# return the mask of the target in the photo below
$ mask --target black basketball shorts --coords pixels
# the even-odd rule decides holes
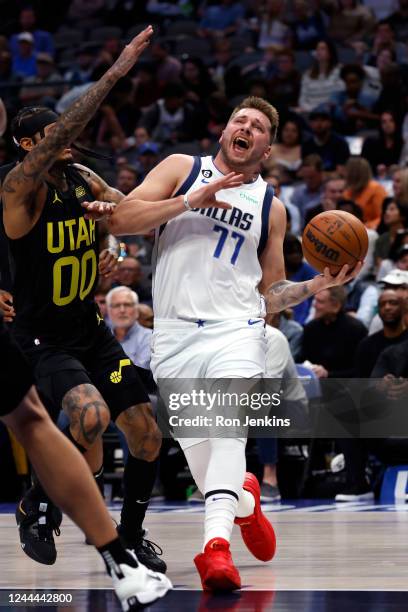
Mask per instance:
[[[140,374],[141,369],[134,365],[125,353],[119,343],[102,321],[96,329],[93,343],[84,350],[77,349],[66,349],[47,343],[40,343],[31,347],[26,353],[33,367],[35,379],[41,398],[52,418],[56,419],[62,406],[62,401],[67,392],[79,385],[88,384],[96,387],[109,407],[112,419],[116,420],[120,413],[132,406],[150,401]]]
[[[4,416],[12,412],[20,403],[30,388],[34,383],[34,377],[30,366],[19,348],[4,325],[0,316],[0,353],[1,357],[0,374],[0,387],[1,391],[0,402],[0,416]]]

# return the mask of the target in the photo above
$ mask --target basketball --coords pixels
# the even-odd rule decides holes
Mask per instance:
[[[325,268],[329,267],[331,274],[337,274],[346,263],[353,269],[358,262],[364,260],[368,249],[368,235],[365,227],[359,219],[350,213],[343,211],[334,210],[324,212],[317,215],[309,222],[303,232],[302,245],[304,256],[308,263],[319,272],[323,272]]]

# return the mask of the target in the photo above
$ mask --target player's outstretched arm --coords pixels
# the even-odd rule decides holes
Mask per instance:
[[[282,311],[298,304],[322,290],[332,286],[345,284],[358,275],[362,266],[361,261],[351,272],[346,264],[336,276],[331,275],[329,268],[325,269],[324,273],[304,282],[293,282],[285,279],[285,267],[283,253],[283,244],[286,228],[286,212],[283,203],[275,197],[272,203],[269,224],[269,235],[266,247],[260,259],[262,270],[262,279],[258,289],[265,296],[267,307],[267,312],[271,314]]]
[[[105,208],[106,214],[110,215],[108,223],[109,231],[115,235],[144,234],[188,210],[193,209],[214,207],[221,208],[231,208],[229,204],[217,199],[216,194],[221,190],[235,187],[242,184],[242,175],[231,173],[218,179],[188,195],[187,202],[184,195],[174,196],[189,174],[193,164],[193,157],[175,154],[168,157],[152,170],[140,186],[123,199],[112,211],[112,206],[108,203],[99,202],[83,203],[88,213],[84,216],[100,219]]]
[[[129,43],[124,49],[116,61],[101,78],[64,112],[55,124],[55,128],[46,135],[26,156],[7,176],[4,182],[3,187],[4,218],[7,234],[12,238],[22,234],[18,217],[18,210],[32,208],[34,196],[45,172],[51,167],[62,150],[68,146],[80,133],[96,112],[102,101],[120,78],[127,74],[148,44],[154,29],[149,26]],[[13,232],[15,223],[17,227],[17,232]],[[13,218],[15,210],[18,218]],[[28,226],[30,219],[26,219]]]
[[[304,282],[292,282],[287,280],[283,280],[273,283],[266,292],[267,313],[272,313],[279,312],[298,304],[319,292],[330,287],[344,284],[356,277],[362,268],[363,262],[359,262],[351,272],[347,263],[336,276],[331,274],[329,268],[325,268],[324,273]]]

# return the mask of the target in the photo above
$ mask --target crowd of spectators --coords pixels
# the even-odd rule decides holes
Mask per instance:
[[[77,142],[107,156],[103,161],[75,152],[76,160],[90,166],[127,195],[161,159],[174,152],[203,155],[213,154],[232,108],[249,94],[262,96],[276,106],[280,114],[280,129],[262,173],[287,208],[288,222],[284,248],[287,279],[298,281],[312,278],[317,272],[302,259],[301,236],[305,225],[319,212],[338,209],[355,214],[367,227],[370,249],[359,277],[343,289],[327,290],[282,315],[273,323],[287,336],[294,361],[306,361],[318,378],[337,376],[371,376],[382,350],[401,340],[408,354],[406,334],[408,294],[408,0],[252,0],[237,2],[230,0],[199,1],[181,0],[62,0],[58,17],[47,9],[51,2],[34,2],[30,7],[18,1],[0,26],[0,163],[10,162],[14,156],[6,125],[23,105],[46,105],[61,113],[115,61],[124,45],[147,23],[154,23],[155,34],[151,45],[128,76],[118,82]],[[146,338],[139,326],[152,327],[151,294],[151,258],[153,236],[124,237],[117,277],[102,282],[97,295],[102,310],[108,293],[112,314],[111,325],[123,326],[117,337]],[[349,357],[355,354],[366,355],[355,368]],[[386,374],[406,377],[408,356],[404,368]],[[351,483],[361,489],[361,452],[359,474]],[[400,314],[393,317],[386,313],[394,307]],[[122,286],[121,292],[107,293],[115,286]],[[123,332],[124,320],[133,320]],[[118,297],[124,302],[116,308]]]

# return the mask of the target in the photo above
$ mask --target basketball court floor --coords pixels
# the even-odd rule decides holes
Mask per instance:
[[[214,596],[202,593],[192,558],[200,551],[202,534],[203,504],[154,502],[146,522],[150,538],[163,546],[169,574],[176,589],[163,600],[149,607],[152,612],[229,611],[238,612],[351,612],[358,611],[383,612],[408,610],[408,505],[385,505],[362,503],[339,504],[314,500],[301,502],[263,505],[275,528],[279,547],[274,560],[266,564],[256,561],[243,546],[238,528],[234,527],[232,545],[233,557],[240,570],[243,586],[241,593]],[[58,557],[56,564],[48,567],[34,563],[20,550],[12,505],[2,505],[0,509],[0,539],[2,547],[0,561],[0,611],[13,610],[9,599],[23,590],[38,594],[56,592],[72,595],[72,603],[47,606],[36,605],[34,609],[100,612],[120,611],[120,607],[112,592],[100,558],[91,547],[84,545],[81,532],[64,516],[62,535],[57,539]],[[111,506],[112,517],[119,518],[118,507]],[[21,609],[33,609],[33,605]]]

